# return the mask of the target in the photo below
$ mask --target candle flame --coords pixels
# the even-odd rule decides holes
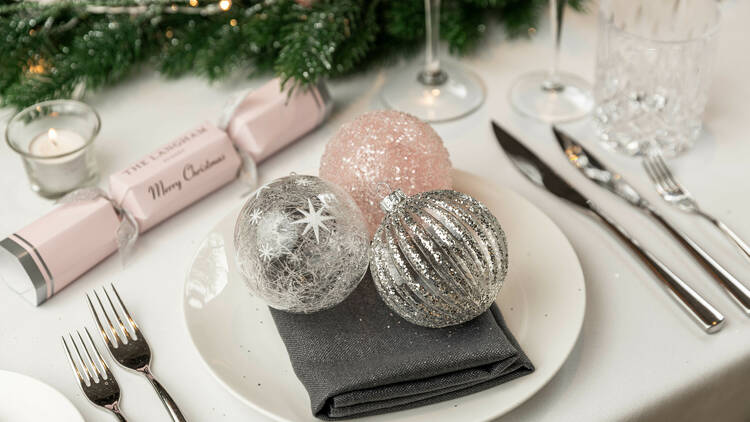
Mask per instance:
[[[57,145],[57,141],[56,143],[58,136],[56,131],[54,128],[50,128],[48,131],[48,137],[53,144],[56,145]]]
[[[222,11],[226,11],[230,9],[232,5],[232,1],[230,0],[221,0],[219,3],[219,7]]]

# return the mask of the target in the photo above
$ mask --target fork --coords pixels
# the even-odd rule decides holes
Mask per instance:
[[[665,201],[677,207],[685,212],[696,214],[701,216],[720,229],[744,254],[750,260],[750,246],[746,243],[733,231],[725,224],[721,221],[705,212],[699,207],[697,202],[693,197],[674,177],[666,163],[661,153],[657,150],[653,149],[646,154],[642,163],[649,177],[655,185],[657,191]]]
[[[74,359],[67,341],[63,335],[62,339],[63,345],[72,369],[86,398],[92,403],[111,412],[122,422],[127,422],[119,406],[120,398],[120,389],[117,382],[93,341],[87,328],[84,329],[99,365],[95,362],[79,331],[75,330],[81,346],[86,354],[82,354],[72,334],[67,334],[79,360]]]
[[[131,316],[113,284],[109,284],[120,309],[127,322],[126,326],[105,287],[101,288],[109,304],[109,311],[117,322],[117,328],[113,323],[100,297],[96,291],[92,291],[100,308],[102,318],[95,308],[90,295],[86,294],[89,307],[112,357],[123,367],[144,375],[151,383],[173,421],[178,422],[185,422],[185,419],[175,402],[162,385],[155,378],[150,369],[152,353],[148,344],[137,324]],[[106,320],[109,331],[109,335],[105,330],[102,320]]]

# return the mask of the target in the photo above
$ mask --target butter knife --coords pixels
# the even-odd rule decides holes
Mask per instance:
[[[671,224],[619,174],[609,169],[600,161],[571,137],[553,126],[554,135],[570,162],[584,174],[587,178],[618,196],[654,219],[660,224],[695,258],[708,273],[712,275],[737,303],[746,314],[750,317],[750,290],[717,262],[691,238]]]
[[[668,290],[672,296],[707,333],[717,333],[724,325],[724,316],[715,308],[650,252],[641,247],[637,240],[633,239],[620,225],[615,222],[592,201],[586,197],[568,183],[537,156],[493,121],[492,124],[494,132],[499,143],[517,169],[532,182],[559,197],[588,211],[590,215],[595,216],[603,225],[609,229],[653,272],[656,277]]]

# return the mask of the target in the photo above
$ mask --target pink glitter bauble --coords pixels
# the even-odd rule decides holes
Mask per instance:
[[[387,183],[392,190],[399,188],[408,195],[438,189],[447,189],[451,187],[451,165],[448,153],[440,137],[430,125],[409,114],[391,110],[364,113],[351,122],[342,126],[337,133],[329,142],[321,158],[320,177],[341,186],[348,191],[363,212],[371,234],[375,232],[384,215],[379,205],[382,198],[390,192],[378,192],[379,183]]]

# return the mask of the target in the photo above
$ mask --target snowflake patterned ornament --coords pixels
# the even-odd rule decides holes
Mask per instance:
[[[366,224],[361,212],[347,192],[336,185],[313,176],[293,175],[270,182],[252,194],[241,210],[236,223],[234,237],[237,265],[250,291],[274,308],[295,313],[310,313],[329,308],[343,301],[357,286],[367,270],[369,241]]]
[[[317,212],[311,202],[308,198],[309,212],[299,209],[296,210],[305,216],[305,217],[294,222],[294,224],[305,224],[305,228],[302,233],[303,236],[312,228],[314,232],[316,240],[316,243],[320,243],[319,232],[320,228],[327,230],[329,229],[323,224],[326,220],[334,220],[334,217],[321,215],[325,209],[325,203],[322,202],[321,206]]]

